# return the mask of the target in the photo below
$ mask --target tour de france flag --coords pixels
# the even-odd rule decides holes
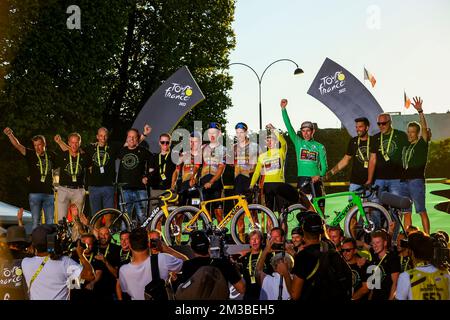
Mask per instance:
[[[379,132],[378,127],[376,124],[378,114],[383,112],[381,107],[363,83],[362,83],[352,74],[340,65],[328,58],[326,58],[319,71],[312,83],[307,93],[317,99],[330,109],[339,119],[352,137],[356,136],[355,124],[354,119],[361,117],[366,117],[371,123],[369,134],[373,135]]]
[[[205,97],[187,67],[183,66],[168,78],[152,95],[145,104],[136,118],[133,124],[133,128],[137,128],[138,130],[142,130],[145,124],[149,124],[152,128],[152,132],[146,139],[152,152],[159,152],[159,147],[158,143],[159,135],[163,133],[170,133],[178,123],[192,108],[205,99]]]

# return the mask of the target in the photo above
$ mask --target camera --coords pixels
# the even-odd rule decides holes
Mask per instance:
[[[409,247],[408,243],[408,239],[400,239],[400,247],[406,249],[410,248]]]
[[[151,239],[149,240],[150,248],[153,248],[158,249],[160,244],[160,239],[156,239],[158,238],[154,239]]]
[[[284,251],[285,249],[285,244],[283,243],[272,243],[271,249],[274,251]]]
[[[436,232],[438,233],[431,234],[430,236],[433,242],[433,253],[432,264],[440,269],[445,269],[450,270],[450,249],[448,248],[448,244],[445,237],[442,233]]]
[[[211,258],[214,258],[219,259],[224,257],[225,255],[224,246],[225,248],[225,236],[226,232],[225,230],[215,229],[211,229],[207,231],[208,237],[210,241],[210,252]]]

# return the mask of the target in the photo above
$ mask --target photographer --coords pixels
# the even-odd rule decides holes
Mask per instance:
[[[291,286],[291,272],[294,262],[292,256],[285,252],[283,248],[275,250],[272,241],[270,240],[263,251],[261,257],[258,261],[256,268],[256,276],[257,282],[261,285],[260,300],[289,300],[290,296],[288,288]],[[265,261],[269,253],[273,252],[276,253],[270,260],[271,265],[274,271],[272,274],[266,274],[263,270]]]
[[[198,230],[190,233],[191,242],[189,243],[194,254],[194,258],[183,262],[181,282],[183,283],[178,287],[178,291],[182,287],[184,282],[185,284],[202,266],[212,266],[218,268],[226,281],[232,284],[239,293],[244,294],[245,292],[245,284],[241,276],[234,265],[232,265],[230,261],[226,259],[222,259],[212,258],[210,254],[210,240],[204,230]],[[206,287],[213,289],[218,283],[211,281],[206,283],[202,289]],[[199,299],[203,292],[192,292],[190,299]]]
[[[95,298],[93,291],[96,282],[101,278],[102,272],[102,266],[100,262],[94,258],[95,252],[97,252],[97,240],[93,234],[83,234],[79,241],[84,249],[82,256],[89,262],[92,268],[95,278],[93,281],[86,281],[81,285],[80,289],[75,289],[71,290],[70,300],[75,301],[90,301]],[[77,251],[72,253],[72,258],[75,262],[80,263],[80,258]]]
[[[450,276],[447,270],[443,270],[432,264],[434,251],[433,244],[433,240],[427,235],[420,231],[409,235],[408,244],[412,252],[412,257],[415,268],[407,271],[400,274],[398,281],[396,296],[396,300],[450,300]]]
[[[33,230],[32,237],[32,245],[35,251],[35,256],[31,258],[24,258],[22,262],[22,270],[29,289],[30,300],[67,300],[70,294],[69,289],[74,286],[77,287],[82,280],[91,281],[95,278],[90,264],[83,255],[83,249],[79,244],[76,249],[80,258],[81,266],[73,260],[66,256],[58,257],[56,254],[48,252],[48,246],[47,237],[53,230],[46,225],[44,226],[39,226]]]

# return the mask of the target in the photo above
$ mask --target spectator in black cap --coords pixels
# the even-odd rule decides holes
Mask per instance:
[[[54,232],[51,227],[47,225],[43,225],[34,229],[32,235],[32,245],[35,252],[35,256],[31,258],[24,258],[22,262],[23,273],[28,287],[30,300],[69,300],[69,289],[78,287],[83,280],[90,281],[96,279],[91,266],[84,256],[84,251],[79,242],[76,249],[79,257],[81,265],[77,263],[67,256],[63,256],[56,259],[56,256],[50,254],[47,240],[48,236]]]
[[[321,236],[324,232],[324,225],[322,220],[318,214],[313,212],[308,212],[297,215],[297,219],[298,219],[304,235],[303,239],[304,245],[304,249],[298,253],[295,257],[293,272],[294,276],[292,282],[292,286],[290,291],[292,300],[308,300],[313,299],[308,292],[312,282],[310,276],[313,272],[317,263],[321,248]]]
[[[303,250],[303,231],[301,227],[296,227],[292,229],[291,234],[291,241],[292,243],[288,246],[287,250],[291,255],[295,257],[296,254],[302,250]]]
[[[190,234],[190,245],[194,255],[194,258],[183,262],[181,281],[183,283],[187,281],[200,267],[210,265],[217,267],[222,273],[225,279],[234,286],[234,287],[239,293],[244,294],[245,292],[245,284],[241,276],[235,266],[227,259],[214,259],[210,257],[210,241],[205,231],[201,230],[197,230]]]
[[[26,285],[21,266],[22,260],[27,256],[26,249],[29,245],[29,240],[26,234],[24,226],[10,226],[7,230],[6,241],[8,248],[8,250],[5,255],[0,257],[0,300],[24,300],[28,298]]]

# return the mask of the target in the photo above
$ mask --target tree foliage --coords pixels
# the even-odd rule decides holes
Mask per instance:
[[[234,0],[201,1],[175,0],[94,0],[79,0],[75,2],[66,0],[2,0],[0,7],[0,97],[0,127],[10,126],[25,145],[32,146],[27,142],[34,134],[45,134],[52,148],[51,138],[57,133],[64,135],[74,131],[80,132],[84,141],[92,140],[99,126],[105,126],[111,129],[115,140],[123,140],[124,131],[129,128],[135,117],[152,93],[174,72],[183,65],[187,65],[206,97],[205,101],[186,116],[180,126],[191,127],[194,120],[219,121],[225,124],[225,109],[231,105],[227,92],[231,87],[231,78],[221,73],[229,64],[229,54],[235,43],[235,37],[231,25],[234,15]],[[0,197],[13,203],[26,205],[25,191],[18,194],[17,190],[23,190],[24,180],[17,181],[18,175],[26,176],[24,165],[4,136],[0,142],[8,154],[0,155],[0,173],[4,179],[0,183]],[[72,4],[78,5],[81,11],[81,29],[68,29],[66,23],[71,14],[65,11]]]

